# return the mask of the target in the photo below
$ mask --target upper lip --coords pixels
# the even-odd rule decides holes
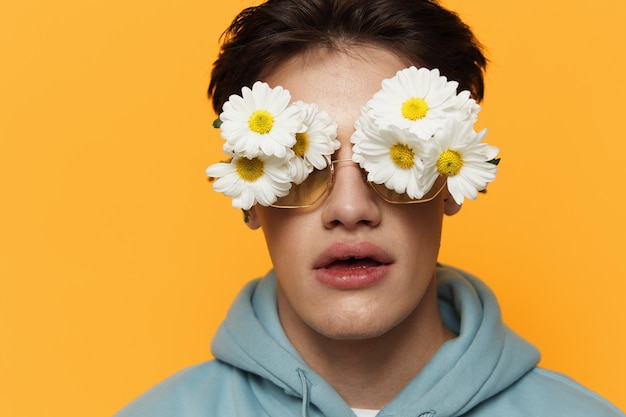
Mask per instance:
[[[334,243],[322,252],[315,260],[313,265],[315,269],[325,268],[332,263],[339,260],[358,259],[364,259],[369,258],[381,264],[389,264],[393,262],[392,257],[384,250],[375,244],[367,241],[359,242],[338,242]]]

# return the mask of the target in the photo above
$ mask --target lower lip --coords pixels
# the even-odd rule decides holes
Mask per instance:
[[[354,290],[367,288],[372,286],[383,280],[390,269],[390,265],[382,264],[382,265],[363,267],[357,267],[353,268],[349,267],[321,268],[315,270],[316,279],[326,286],[334,289],[343,290]]]

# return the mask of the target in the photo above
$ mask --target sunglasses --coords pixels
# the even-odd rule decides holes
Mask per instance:
[[[334,183],[335,173],[335,165],[339,163],[350,162],[354,162],[350,159],[331,160],[325,169],[312,171],[305,181],[292,187],[287,195],[279,198],[269,206],[277,208],[302,208],[309,207],[315,204],[331,190]],[[399,193],[389,189],[383,184],[378,184],[368,181],[364,172],[364,179],[376,193],[379,196],[386,202],[394,204],[409,204],[422,203],[430,201],[437,197],[446,185],[446,178],[440,175],[431,188],[425,195],[418,199],[412,199],[407,194]]]

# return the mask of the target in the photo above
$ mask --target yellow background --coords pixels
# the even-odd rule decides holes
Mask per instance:
[[[249,232],[228,199],[211,191],[204,175],[205,166],[222,158],[218,134],[209,125],[215,117],[204,94],[220,33],[236,12],[254,0],[58,0],[2,1],[0,19],[0,416],[108,416],[146,389],[181,368],[210,358],[209,343],[231,300],[247,279],[264,274],[270,265],[260,232]],[[467,204],[459,215],[446,221],[441,260],[464,268],[483,278],[498,294],[506,322],[543,350],[542,366],[564,371],[626,410],[626,371],[624,238],[626,231],[623,206],[625,141],[626,3],[613,0],[560,0],[556,1],[446,0],[445,4],[461,13],[488,47],[492,61],[480,124],[489,128],[488,142],[500,147],[503,160],[498,178],[487,195]]]

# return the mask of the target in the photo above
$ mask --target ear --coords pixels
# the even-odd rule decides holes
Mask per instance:
[[[452,196],[448,193],[445,199],[444,200],[444,213],[449,216],[451,216],[459,212],[462,206],[456,202]]]
[[[260,222],[254,206],[247,210],[242,210],[243,212],[244,217],[244,221],[251,230],[255,230],[259,228],[260,226]]]

